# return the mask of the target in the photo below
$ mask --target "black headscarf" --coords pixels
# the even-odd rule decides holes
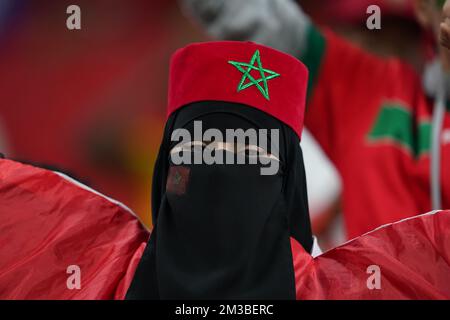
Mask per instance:
[[[290,241],[290,237],[294,237],[309,253],[313,244],[307,202],[306,181],[302,154],[298,137],[291,128],[264,112],[241,104],[213,101],[192,103],[180,109],[170,116],[166,124],[163,140],[155,166],[153,179],[152,204],[154,229],[127,294],[127,299],[295,299],[295,282]],[[172,131],[183,127],[192,133],[194,121],[202,121],[203,131],[212,128],[220,129],[225,137],[225,129],[279,129],[279,148],[280,168],[276,175],[260,175],[261,164],[208,164],[174,165],[170,160],[170,150],[176,143],[171,141]]]

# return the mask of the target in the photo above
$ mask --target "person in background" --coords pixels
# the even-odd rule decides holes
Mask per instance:
[[[422,72],[426,60],[423,56],[433,58],[428,53],[430,47],[430,37],[427,33],[421,32],[421,27],[415,16],[412,2],[408,0],[325,0],[318,1],[306,0],[298,0],[304,10],[317,25],[330,28],[339,35],[367,51],[382,57],[397,57],[411,64],[417,72]],[[312,135],[305,129],[304,139],[302,140],[305,161],[312,228],[323,250],[327,250],[346,242],[346,237],[341,204],[342,188],[341,180],[336,168],[324,153]],[[366,27],[367,8],[374,4],[380,7],[382,14],[382,29],[370,30]]]
[[[450,129],[450,116],[446,92],[450,92],[444,71],[448,59],[438,42],[439,25],[442,20],[443,1],[427,0],[410,1],[416,17],[425,32],[430,34],[434,41],[434,58],[424,62],[423,73],[419,74],[411,65],[395,57],[381,57],[361,49],[338,36],[331,30],[317,26],[294,1],[286,0],[215,1],[205,0],[184,0],[183,4],[187,13],[197,21],[215,38],[238,40],[251,40],[271,46],[294,55],[307,65],[310,73],[306,125],[337,168],[342,178],[343,188],[342,203],[347,237],[352,238],[379,226],[431,210],[450,207],[450,167],[441,165],[450,161],[450,141],[446,138]]]

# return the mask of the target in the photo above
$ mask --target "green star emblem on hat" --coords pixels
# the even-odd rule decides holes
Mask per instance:
[[[269,100],[269,93],[267,81],[275,78],[281,75],[271,70],[265,69],[262,66],[259,50],[256,50],[251,59],[250,63],[231,61],[227,61],[232,65],[238,69],[243,75],[241,80],[237,88],[238,93],[239,92],[252,86],[256,86],[257,88],[266,99]],[[253,69],[259,71],[261,77],[259,79],[255,79],[250,73]]]

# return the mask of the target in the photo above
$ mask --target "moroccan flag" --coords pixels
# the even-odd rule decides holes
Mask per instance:
[[[372,299],[394,300],[405,299],[450,299],[450,211],[434,211],[380,227],[320,255],[314,259],[297,244],[293,243],[294,263],[296,274],[296,281],[297,299],[305,300],[314,299],[363,299],[367,300]]]
[[[128,288],[149,237],[149,233],[132,212],[122,204],[103,195],[62,174],[7,160],[0,160],[0,299],[123,299]],[[450,211],[435,211],[381,227],[313,258],[296,242],[292,240],[292,248],[296,281],[297,299],[450,299]]]
[[[0,299],[123,299],[148,238],[149,233],[127,207],[61,174],[7,160],[0,160]]]

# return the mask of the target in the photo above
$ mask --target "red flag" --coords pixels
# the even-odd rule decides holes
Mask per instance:
[[[396,223],[385,225],[352,240],[343,245],[328,251],[314,259],[297,244],[293,243],[294,263],[296,277],[297,299],[441,299],[450,299],[450,211],[437,211],[403,220]]]
[[[7,160],[0,160],[0,299],[123,299],[147,240],[149,233],[127,207],[94,191],[64,175]]]
[[[6,160],[0,160],[0,299],[123,299],[128,288],[148,239],[149,233],[127,207],[61,174]],[[292,241],[298,299],[450,299],[450,211],[436,211],[384,226],[313,258],[296,242]]]

